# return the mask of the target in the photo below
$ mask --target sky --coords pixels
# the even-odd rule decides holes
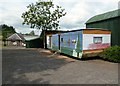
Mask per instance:
[[[104,13],[110,11],[118,9],[118,3],[120,0],[52,0],[55,5],[63,6],[61,7],[64,8],[67,13],[65,16],[60,19],[60,24],[61,30],[67,30],[84,29],[85,27],[85,22],[92,17],[96,15]],[[15,28],[16,32],[20,33],[28,33],[34,30],[36,34],[39,34],[39,30],[35,29],[31,29],[30,27],[26,25],[22,25],[23,19],[21,17],[22,13],[26,11],[27,9],[26,5],[27,6],[32,3],[34,3],[39,0],[0,0],[0,25],[2,24],[6,24]]]

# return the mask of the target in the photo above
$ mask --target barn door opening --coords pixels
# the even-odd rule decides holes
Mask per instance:
[[[51,49],[52,45],[52,40],[51,42],[52,39],[51,38],[53,37],[49,36],[49,45]]]

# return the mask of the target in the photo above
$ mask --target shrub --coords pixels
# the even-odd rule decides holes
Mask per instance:
[[[102,55],[101,55],[103,59],[108,60],[114,62],[120,62],[120,46],[113,46],[111,47],[110,47],[106,49],[103,50]]]
[[[106,60],[114,62],[119,62],[120,64],[120,46],[111,46],[111,47],[104,49],[100,56],[101,57]]]

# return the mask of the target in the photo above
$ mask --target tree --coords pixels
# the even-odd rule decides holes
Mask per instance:
[[[0,25],[0,30],[2,33],[3,39],[5,39],[12,34],[16,32],[15,30],[16,29],[12,27],[14,26],[10,26],[3,24],[4,25]]]
[[[54,5],[52,1],[45,1],[41,0],[43,1],[39,1],[34,4],[32,3],[31,5],[30,3],[28,7],[27,5],[28,11],[27,11],[22,14],[22,18],[24,19],[23,25],[24,24],[30,25],[31,28],[36,28],[44,30],[51,29],[58,29],[59,27],[59,19],[63,16],[65,16],[66,12],[63,11],[66,10],[61,8],[63,7],[59,6],[55,6],[57,7],[55,9]]]
[[[0,26],[0,31],[2,34],[2,39],[4,42],[5,43],[7,37],[16,32],[15,30],[16,29],[12,27],[14,26],[9,26],[5,24],[1,25]]]
[[[27,6],[28,10],[29,11],[24,12],[22,15],[23,21],[24,19],[23,24],[31,25],[30,26],[31,28],[35,28],[45,30],[50,30],[54,29],[56,30],[60,28],[59,25],[59,21],[61,17],[66,15],[66,12],[63,11],[66,10],[61,8],[63,7],[59,6],[54,6],[53,2],[51,1],[45,1],[41,0],[39,1],[34,4],[35,3],[30,4]],[[44,36],[43,40],[45,40],[45,34],[44,32]]]

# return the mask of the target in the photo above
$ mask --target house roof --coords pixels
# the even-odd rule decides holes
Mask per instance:
[[[13,34],[7,38],[7,40],[18,41],[16,40],[25,41],[25,38],[21,35],[23,34],[15,33]]]
[[[114,18],[120,16],[120,9],[112,11],[106,13],[94,16],[87,21],[86,24],[89,23],[91,23],[104,20]]]

